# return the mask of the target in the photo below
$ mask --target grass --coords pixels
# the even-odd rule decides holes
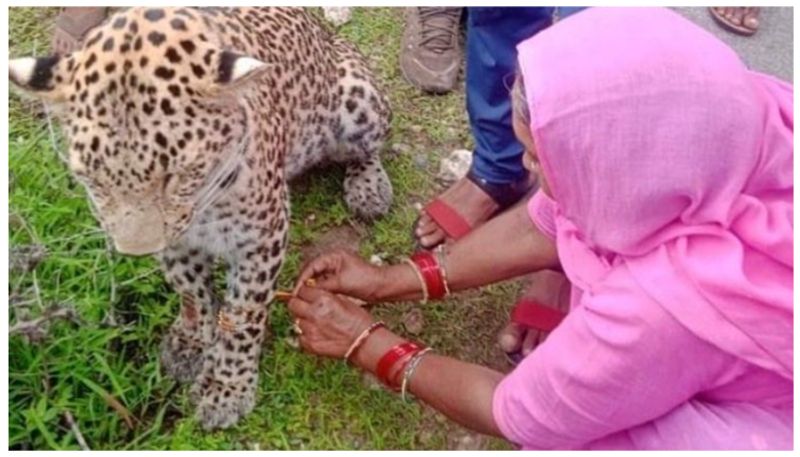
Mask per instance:
[[[316,358],[299,352],[288,343],[289,318],[282,306],[274,305],[271,323],[272,340],[262,357],[259,399],[255,410],[232,429],[205,434],[194,420],[186,388],[161,375],[157,344],[177,313],[178,301],[151,259],[125,257],[111,252],[92,214],[82,188],[71,177],[59,158],[60,137],[52,135],[37,103],[25,102],[13,95],[9,101],[10,248],[31,244],[45,245],[49,255],[32,271],[10,273],[11,326],[25,315],[35,316],[54,304],[74,307],[78,320],[53,323],[40,341],[12,335],[9,344],[9,446],[13,449],[80,449],[76,434],[66,417],[70,414],[91,449],[439,449],[464,447],[464,437],[476,438],[423,405],[402,403],[396,395],[371,387],[357,371],[338,362]],[[356,43],[369,59],[389,95],[395,116],[387,152],[398,142],[411,151],[385,160],[397,197],[391,214],[370,226],[351,220],[342,199],[342,170],[312,173],[293,184],[291,245],[279,282],[284,287],[291,285],[305,254],[347,233],[361,253],[393,260],[411,250],[409,229],[416,216],[415,206],[440,191],[433,178],[441,156],[453,149],[471,146],[462,89],[445,96],[426,96],[404,82],[397,65],[403,10],[390,8],[356,8],[353,19],[339,31]],[[454,356],[506,369],[493,342],[515,288],[507,285],[467,294],[420,309],[413,303],[380,306],[375,312],[402,334],[404,316],[411,311],[423,313],[423,332],[412,336]],[[55,10],[46,8],[10,8],[11,56],[28,55],[46,50]],[[502,441],[477,438],[478,448],[508,448]]]

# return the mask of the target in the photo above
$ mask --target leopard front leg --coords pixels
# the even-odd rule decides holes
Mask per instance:
[[[338,122],[333,123],[333,134],[338,145],[332,158],[336,161],[346,163],[347,169],[344,182],[345,200],[350,210],[362,219],[371,220],[386,214],[389,210],[393,199],[392,185],[381,163],[380,152],[388,135],[391,118],[391,111],[383,94],[375,85],[368,66],[350,47],[345,45],[340,50],[342,54],[342,62],[339,66],[338,94],[342,94],[338,100],[340,104],[336,113]]]
[[[234,424],[254,408],[258,383],[258,367],[261,349],[267,331],[268,305],[273,296],[275,283],[282,262],[286,239],[284,229],[281,233],[275,232],[235,254],[231,260],[228,278],[228,286],[224,306],[218,311],[216,340],[213,346],[206,352],[202,372],[192,387],[192,396],[197,402],[197,413],[199,421],[205,429],[225,428]],[[281,225],[287,227],[285,221]]]
[[[199,373],[202,363],[204,350],[213,343],[215,311],[219,306],[213,293],[212,274],[215,259],[210,255],[194,248],[178,245],[169,248],[159,254],[158,258],[166,279],[181,296],[181,307],[180,312],[161,343],[161,363],[167,373],[180,382],[193,381]]]

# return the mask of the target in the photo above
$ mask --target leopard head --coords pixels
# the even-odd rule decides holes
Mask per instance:
[[[265,63],[224,48],[208,32],[198,12],[187,8],[170,9],[134,8],[116,14],[90,33],[81,49],[65,56],[29,57],[9,61],[10,81],[23,92],[46,101],[60,118],[68,146],[67,163],[73,175],[87,190],[96,215],[120,252],[135,255],[157,253],[183,234],[215,193],[234,179],[236,154],[240,154],[249,139],[245,107],[247,94],[270,67]]]

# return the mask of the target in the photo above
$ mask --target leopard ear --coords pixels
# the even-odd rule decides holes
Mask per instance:
[[[257,59],[229,51],[223,51],[218,53],[216,77],[214,82],[218,89],[223,90],[235,89],[246,85],[251,82],[256,81],[267,72],[270,67],[269,65]]]
[[[67,72],[67,66],[74,61],[74,55],[69,56],[69,61],[57,55],[46,57],[26,57],[9,60],[9,78],[12,84],[19,88],[23,93],[52,102],[60,102],[65,100],[66,96],[65,89],[68,83]]]

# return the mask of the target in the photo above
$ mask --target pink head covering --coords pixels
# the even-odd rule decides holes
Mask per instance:
[[[748,70],[733,51],[710,34],[669,10],[658,8],[594,8],[571,17],[519,45],[519,60],[532,117],[531,128],[541,164],[556,201],[555,222],[559,255],[567,275],[576,287],[589,294],[613,267],[628,268],[631,288],[653,299],[697,336],[743,359],[792,380],[793,256],[793,86]]]

